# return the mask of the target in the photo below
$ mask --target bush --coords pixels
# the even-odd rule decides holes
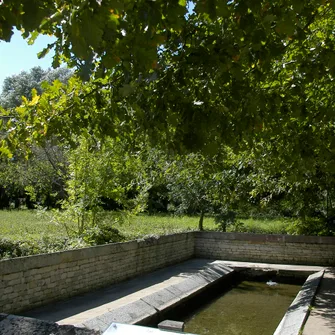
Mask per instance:
[[[218,228],[219,230],[224,232],[227,231],[227,226],[232,225],[234,225],[236,222],[236,212],[229,210],[225,211],[223,211],[215,216],[215,223],[219,226]]]
[[[7,239],[0,239],[0,259],[4,259],[27,256],[38,254],[50,253],[55,252],[61,251],[81,248],[89,246],[84,240],[80,239],[57,238],[53,237],[43,237],[39,240],[18,241],[14,241]]]
[[[296,235],[311,235],[330,236],[334,235],[334,231],[332,225],[327,222],[324,218],[317,218],[309,217],[311,218],[307,218],[304,220],[297,220],[292,223],[287,229],[289,234]]]
[[[107,223],[103,223],[91,228],[86,229],[83,233],[82,237],[85,242],[90,245],[98,245],[116,242],[120,242],[125,241],[125,237],[119,232],[119,230],[113,227],[109,224]]]
[[[26,242],[16,241],[12,241],[8,239],[2,238],[0,240],[0,258],[10,258],[17,257],[26,256],[30,254],[30,248],[27,244]]]

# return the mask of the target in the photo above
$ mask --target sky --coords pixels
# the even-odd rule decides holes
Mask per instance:
[[[28,45],[27,40],[24,40],[20,32],[16,30],[10,42],[0,41],[0,92],[2,89],[2,85],[5,78],[12,75],[18,74],[23,70],[27,71],[35,66],[40,66],[44,69],[51,68],[53,53],[51,50],[43,59],[37,59],[37,53],[41,51],[49,43],[53,42],[55,38],[45,35],[38,37],[33,45]]]

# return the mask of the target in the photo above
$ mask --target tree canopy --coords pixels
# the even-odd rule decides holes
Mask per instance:
[[[20,29],[31,44],[40,33],[54,35],[57,39],[40,53],[40,58],[51,49],[55,49],[54,68],[65,62],[76,67],[82,80],[65,89],[59,83],[40,99],[36,97],[24,106],[32,122],[30,132],[36,138],[62,126],[65,133],[74,132],[85,127],[100,134],[116,136],[120,124],[148,134],[155,143],[161,142],[175,149],[204,150],[215,154],[222,143],[239,149],[264,139],[269,146],[274,140],[277,149],[282,148],[286,153],[295,152],[299,155],[309,155],[308,148],[314,150],[316,142],[322,141],[322,136],[333,136],[334,115],[333,108],[334,85],[333,76],[335,63],[333,30],[334,24],[334,2],[321,0],[300,1],[292,0],[264,1],[161,1],[110,0],[98,1],[5,1],[0,6],[0,39],[9,41],[14,27]],[[45,122],[39,122],[40,117],[48,120],[47,131]],[[301,147],[302,140],[308,140],[307,146]],[[322,154],[328,155],[330,148],[325,148]],[[62,100],[60,92],[68,97]],[[86,109],[83,105],[93,106]]]

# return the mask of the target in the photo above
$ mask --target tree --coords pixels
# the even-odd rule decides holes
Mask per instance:
[[[142,211],[146,198],[145,193],[146,189],[140,179],[141,162],[138,155],[135,151],[129,152],[125,152],[126,143],[106,138],[103,143],[98,141],[92,136],[87,135],[77,139],[77,147],[69,151],[68,157],[69,163],[69,171],[68,178],[66,182],[66,189],[68,197],[61,202],[61,211],[53,211],[53,221],[64,225],[69,236],[84,237],[91,238],[92,234],[96,236],[96,230],[102,228],[110,233],[113,225],[117,221],[121,221],[125,215]],[[107,224],[104,222],[105,216],[103,209],[104,201],[112,200],[120,205],[120,210],[114,212],[114,222],[111,218],[109,214]],[[136,191],[135,196],[129,198],[129,191]]]
[[[197,154],[190,154],[183,157],[177,157],[168,164],[165,170],[165,176],[171,205],[174,205],[176,213],[200,214],[199,223],[199,230],[203,230],[203,222],[205,214],[211,212],[213,213],[213,204],[212,202],[214,190],[213,185],[213,177],[212,179],[213,169],[212,162],[208,161],[204,156]]]
[[[43,92],[41,85],[44,81],[51,83],[57,79],[63,83],[66,83],[72,74],[72,71],[66,68],[61,68],[54,70],[44,70],[38,66],[33,68],[28,72],[23,70],[20,74],[7,77],[4,79],[3,88],[2,92],[0,96],[0,106],[6,109],[14,108],[22,104],[22,97],[26,97],[28,99],[32,99],[32,90],[35,89],[39,95]]]
[[[48,141],[43,147],[34,146],[30,158],[27,160],[17,155],[13,158],[9,160],[3,158],[0,162],[0,186],[3,190],[3,196],[4,200],[0,203],[0,208],[8,208],[10,201],[15,203],[15,207],[26,206],[33,208],[37,205],[50,208],[57,206],[57,202],[66,197],[65,184],[68,177],[68,163],[66,157],[66,152],[65,148]]]
[[[0,163],[1,167],[0,172],[0,188],[1,186],[4,201],[0,205],[2,207],[8,207],[10,199],[16,203],[17,208],[19,204],[18,198],[26,200],[20,205],[27,205],[32,206],[37,203],[44,206],[55,206],[57,201],[65,197],[64,187],[67,176],[67,164],[65,151],[65,147],[58,143],[55,136],[41,143],[41,146],[31,146],[31,156],[29,160],[24,159],[21,151],[17,150],[14,157],[9,160],[3,158]],[[31,99],[33,94],[42,94],[43,90],[43,83],[52,83],[56,80],[66,84],[69,78],[73,75],[72,71],[66,68],[61,68],[54,70],[44,70],[40,67],[34,67],[29,72],[23,71],[19,74],[5,78],[4,83],[3,90],[0,96],[0,106],[7,108],[10,115],[10,119],[16,122],[15,113],[14,109],[22,104],[22,99]],[[0,115],[0,123],[7,120],[6,115]],[[28,192],[31,197],[26,197]]]

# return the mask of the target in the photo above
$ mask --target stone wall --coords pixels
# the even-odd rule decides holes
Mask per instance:
[[[118,243],[94,247],[49,254],[18,258],[0,261],[0,312],[9,313],[15,313],[42,305],[53,301],[62,299],[101,287],[122,281],[129,278],[189,259],[194,255],[194,233],[183,233],[146,239],[142,241],[132,241],[124,243]]]
[[[0,261],[0,312],[7,313],[15,313],[102,287],[112,284],[186,260],[193,257],[214,259],[274,263],[335,266],[335,237],[292,236],[284,235],[266,235],[235,233],[205,232],[190,232],[147,239],[142,241],[132,241],[49,254],[18,258]]]
[[[195,257],[203,258],[240,261],[292,264],[298,264],[328,266],[335,266],[335,237],[309,236],[270,235],[239,233],[201,232],[197,232],[195,240]]]

